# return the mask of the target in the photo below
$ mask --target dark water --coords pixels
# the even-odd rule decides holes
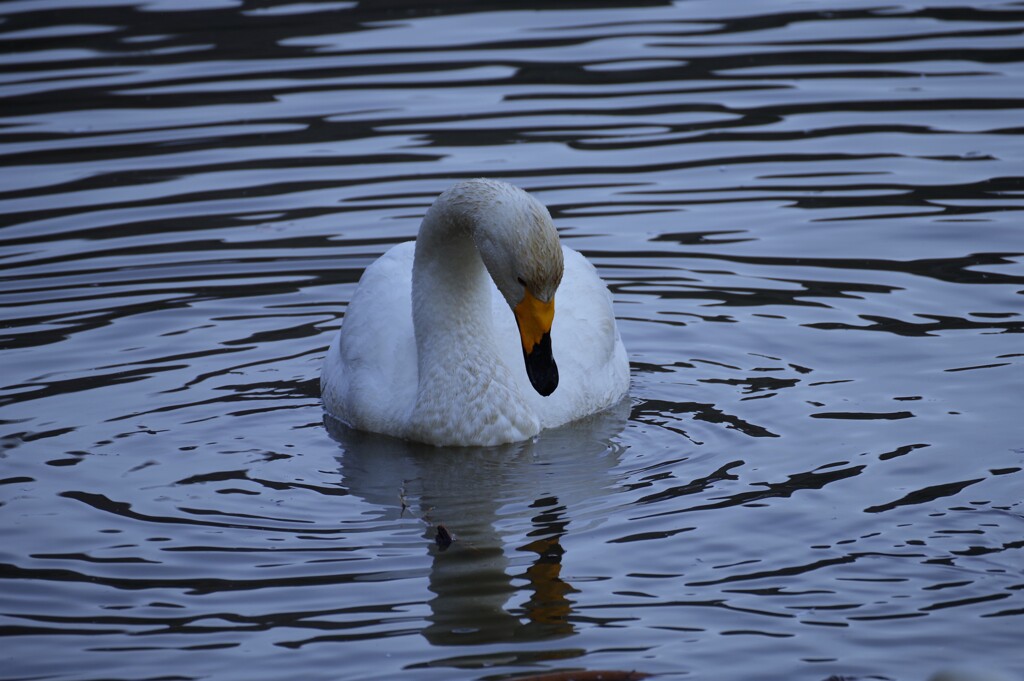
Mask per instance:
[[[17,0],[0,4],[0,335],[4,353],[0,394],[0,674],[5,679],[493,679],[565,669],[638,669],[671,679],[819,679],[834,675],[916,681],[950,664],[989,667],[1024,676],[1024,424],[1024,4],[816,2],[536,3],[174,2],[170,0]],[[485,451],[435,451],[323,428],[318,393],[319,364],[363,268],[392,244],[412,237],[431,198],[457,178],[502,177],[531,191],[550,207],[566,243],[587,254],[610,284],[633,369],[632,398],[617,411],[517,446]],[[439,522],[457,536],[445,552],[432,539]]]

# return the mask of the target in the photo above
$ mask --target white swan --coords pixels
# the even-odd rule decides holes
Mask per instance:
[[[548,428],[567,423],[615,404],[628,392],[629,364],[615,324],[609,292],[591,264],[577,252],[561,245],[546,208],[524,191],[503,182],[479,179],[458,183],[440,195],[423,218],[416,241],[396,245],[366,269],[347,308],[343,325],[325,357],[320,385],[325,411],[352,427],[440,446],[486,446],[525,440]]]

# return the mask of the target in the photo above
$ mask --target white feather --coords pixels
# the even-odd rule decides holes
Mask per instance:
[[[545,208],[526,193],[507,184],[486,180],[464,182],[441,194],[424,219],[417,241],[396,245],[367,268],[348,307],[342,328],[325,356],[321,384],[326,413],[355,428],[438,445],[492,445],[529,439],[542,430],[567,423],[617,404],[629,389],[628,359],[616,328],[609,292],[591,264],[580,253],[559,244]],[[518,329],[510,304],[522,297],[523,288],[516,280],[518,271],[527,272],[538,290],[557,286],[551,340],[559,375],[558,387],[546,398],[533,389],[526,372]],[[486,251],[483,261],[477,247]]]

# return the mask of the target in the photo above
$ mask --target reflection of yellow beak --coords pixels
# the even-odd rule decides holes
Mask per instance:
[[[526,289],[522,300],[514,307],[514,313],[517,320],[524,352],[528,355],[540,344],[543,337],[550,332],[554,314],[554,298],[547,302],[543,302],[534,297],[530,290]]]

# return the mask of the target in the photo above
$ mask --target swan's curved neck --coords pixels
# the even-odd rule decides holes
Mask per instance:
[[[525,399],[497,349],[493,320],[491,278],[474,242],[474,231],[484,228],[472,209],[457,201],[446,201],[443,195],[429,210],[424,218],[417,238],[412,279],[412,302],[418,372],[417,394],[411,420],[412,438],[419,439],[418,431],[429,432],[435,444],[464,441],[467,430],[472,431],[474,440],[482,444],[529,438],[539,430],[539,422],[525,407]]]
[[[437,352],[448,353],[458,349],[465,350],[464,345],[492,333],[489,276],[471,236],[476,224],[471,217],[450,209],[445,202],[439,201],[434,204],[423,219],[417,238],[413,271],[413,317],[421,368],[425,360],[447,362],[433,355]]]

